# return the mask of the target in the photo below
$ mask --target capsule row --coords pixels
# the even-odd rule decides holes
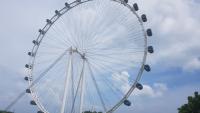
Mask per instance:
[[[37,105],[35,101],[33,99],[32,101],[31,99],[30,104],[34,106]],[[36,113],[45,113],[43,111],[39,111]]]
[[[140,90],[144,89],[143,88],[143,85],[139,83],[136,83],[135,87]],[[130,101],[126,99],[126,101],[125,99],[123,103],[125,104],[123,105],[130,106],[131,106],[131,102]]]

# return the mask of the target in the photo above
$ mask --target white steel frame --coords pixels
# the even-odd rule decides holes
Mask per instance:
[[[142,75],[146,61],[147,53],[147,36],[142,20],[138,14],[136,12],[134,8],[122,0],[111,0],[111,1],[119,3],[128,8],[138,19],[142,28],[144,36],[144,54],[142,63],[136,79],[132,86],[122,99],[114,106],[110,109],[105,112],[108,113],[113,113],[119,106],[123,104],[124,100],[126,100],[131,94],[136,87],[136,85],[140,79]],[[50,23],[47,23],[42,30],[38,36],[36,40],[38,43],[39,44],[35,44],[32,49],[32,53],[33,53],[36,55],[40,45],[41,42],[42,44],[42,41],[46,33],[51,27],[59,18],[70,10],[79,5],[85,3],[92,1],[95,1],[93,0],[77,0],[69,4],[69,6],[66,6],[57,12],[60,14],[56,14],[50,19]],[[49,113],[42,105],[40,102],[38,97],[33,87],[32,87],[34,84],[34,80],[30,79],[29,80],[29,84],[31,92],[32,97],[33,99],[36,103],[40,110],[44,112],[45,113]],[[89,63],[85,57],[83,53],[82,55],[77,49],[73,49],[69,50],[66,50],[72,54],[74,52],[78,53],[82,58],[85,65],[85,61],[89,66]],[[31,57],[30,62],[29,60],[29,65],[33,66],[32,67],[28,76],[29,78],[33,78],[32,72],[34,68],[35,57]],[[66,98],[64,98],[62,104],[61,112],[59,113],[64,113],[65,108],[64,105],[65,107]],[[68,72],[67,76],[71,75],[72,58],[72,56],[69,65],[71,65],[71,66],[68,66]],[[66,79],[65,89],[66,91],[67,85],[67,80],[69,80],[68,76]],[[83,101],[83,97],[84,93],[82,93],[81,96],[81,105]],[[82,79],[82,84],[84,84],[84,75]],[[66,97],[66,92],[65,90],[64,97]],[[84,90],[83,88],[82,90]],[[81,111],[79,112],[81,113]],[[83,68],[84,70],[84,67]]]

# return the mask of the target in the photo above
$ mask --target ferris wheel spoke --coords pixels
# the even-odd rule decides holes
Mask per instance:
[[[109,72],[114,73],[116,73],[116,71],[115,71],[111,69],[110,69],[108,70],[109,69],[107,67],[103,65],[98,63],[98,64],[93,61],[90,60],[90,61],[94,68],[95,66],[97,68],[98,67],[104,70],[107,70],[109,71]],[[120,80],[123,84],[127,84],[127,80],[126,82],[123,78],[122,80],[119,76],[116,76],[116,74],[112,74],[112,77],[114,77],[114,79]],[[110,71],[109,70],[112,70]]]
[[[44,77],[48,72],[49,71],[58,63],[56,62],[59,62],[63,57],[66,53],[66,51],[62,53],[54,62],[45,69],[46,70],[42,72],[37,79],[34,80],[36,81],[33,81],[32,85],[29,86],[29,88],[30,88],[35,85],[38,81]]]
[[[139,42],[139,41],[143,41],[144,39],[141,39],[141,38],[145,34],[137,33],[137,34],[127,34],[127,37],[129,39],[129,41]],[[100,42],[96,40],[96,41],[93,42],[93,44],[92,44],[88,47],[88,50],[96,48],[95,49],[99,49],[99,48],[97,48],[99,46],[103,44],[103,42],[100,41]],[[104,49],[108,49],[104,47]],[[143,44],[141,48],[143,47]],[[132,37],[134,37],[133,39]],[[137,50],[137,48],[135,48]],[[133,44],[135,44],[133,43]],[[110,49],[110,48],[108,47]],[[114,40],[114,39],[113,39]],[[101,48],[100,48],[101,49]]]
[[[103,98],[98,85],[94,76],[92,69],[91,69],[89,61],[86,61],[89,69],[90,74],[96,89],[100,99],[101,103],[103,107],[105,113],[107,111],[104,100],[103,99]]]
[[[104,60],[106,59],[102,58],[95,57],[95,59],[91,57],[88,57],[91,59],[89,60],[96,61],[94,60],[98,61],[98,64],[102,66],[100,67],[105,67],[110,69],[112,73],[113,72],[117,72],[115,71],[118,70],[111,66],[113,65],[110,64],[121,66],[119,67],[124,67],[125,70],[127,66],[133,64],[138,64],[142,62],[131,61],[133,62],[128,62],[125,60],[120,59],[112,60],[114,59],[110,59]],[[125,64],[120,62],[126,62],[131,64]],[[97,63],[93,62],[96,64],[97,64]]]
[[[102,50],[91,50],[87,52],[87,53],[91,55],[102,56],[115,56],[116,58],[116,55],[130,55],[142,53],[144,50],[136,50],[132,49],[124,51],[121,49],[116,50],[118,49],[116,49],[104,50],[100,49]],[[100,51],[103,51],[103,53],[98,52]]]
[[[95,43],[91,46],[96,45],[96,46],[103,43],[99,42],[101,43],[97,42],[96,42],[97,38],[98,38],[100,37],[95,37],[96,35],[97,34],[101,31],[103,35],[106,30],[104,29],[104,30],[100,30],[96,32],[96,34],[93,35],[94,38],[92,38],[94,42],[95,42],[97,43]],[[104,26],[102,25],[103,26],[102,29],[104,28],[109,29],[107,30],[112,29],[107,26],[112,26],[112,24],[111,23],[113,22],[108,22],[110,24],[104,24]],[[111,19],[114,20],[118,18],[113,18],[115,19]],[[99,29],[101,29],[100,27]]]
[[[88,24],[87,25],[88,29],[89,29],[89,25],[91,28],[90,29],[90,30],[88,30],[87,33],[88,34],[90,35],[88,37],[93,37],[97,34],[95,33],[99,30],[95,31],[94,29],[91,29],[92,28],[93,28],[95,24],[93,23],[96,22],[97,26],[96,27],[101,25],[99,24],[101,24],[103,20],[101,18],[101,21],[97,21],[94,19],[90,20],[92,21],[87,22]],[[96,14],[99,15],[101,15],[99,14],[103,15],[103,13],[100,9],[100,8],[102,5],[102,3],[98,1],[97,0],[98,4],[99,5],[95,4],[96,6],[94,10],[99,13]],[[87,41],[91,39],[90,38],[87,38],[86,42]],[[90,31],[90,33],[88,33],[89,31]]]
[[[99,64],[95,63],[95,61],[91,59],[90,58],[90,62],[97,65],[95,66],[101,69],[104,69],[109,72],[115,72],[116,70],[112,68],[107,68],[109,67],[105,65],[102,63],[97,63]]]
[[[33,80],[33,83],[26,89],[29,89],[35,85],[41,78],[43,78],[50,69],[64,56],[66,52],[65,52],[59,56],[58,59],[56,59],[54,63],[53,63],[41,74],[40,75],[34,82]],[[18,98],[16,98],[7,106],[5,110],[8,110],[22,98],[26,93],[26,91],[24,91],[20,93],[17,97]]]
[[[124,95],[124,94],[118,87],[113,84],[113,81],[109,80],[109,78],[104,74],[101,75],[105,77],[100,77],[102,78],[103,78],[103,79],[108,87],[109,87],[112,92],[118,96],[116,97],[120,97]],[[99,70],[95,68],[97,67],[93,66],[94,69]],[[127,82],[126,80],[125,84]],[[93,65],[95,64],[90,64]]]
[[[102,17],[99,22],[98,20],[98,22],[94,21],[91,22],[91,26],[95,26],[96,24],[96,28],[98,28],[98,30],[91,29],[91,31],[94,31],[91,33],[90,34],[88,37],[94,37],[91,39],[94,41],[96,41],[97,36],[96,38],[97,34],[100,34],[98,33],[104,31],[104,28],[107,28],[109,26],[104,24],[104,25],[101,24],[105,22],[105,21]],[[105,12],[100,11],[100,7],[103,7],[101,6],[105,4],[103,3],[98,3],[97,10],[97,12],[100,12],[96,14],[100,15],[104,15],[104,17],[107,17],[105,13]],[[85,41],[92,40],[89,38]],[[93,23],[95,22],[97,23],[95,24]]]
[[[100,26],[100,28],[98,28],[97,32],[95,33],[93,37],[94,37],[93,40],[94,41],[96,41],[97,37],[95,37],[97,33],[98,35],[100,31],[103,35],[106,30],[104,29],[109,29],[110,25],[111,27],[113,23],[111,23],[119,18],[115,18],[115,16],[113,16],[113,18],[112,16],[110,20],[109,18],[109,21],[104,22],[106,21],[102,18],[100,22],[99,20],[99,24],[100,24],[101,24],[101,26],[99,25],[97,26],[99,27]],[[106,18],[109,14],[110,13],[105,13],[105,11],[103,16]],[[117,8],[112,14],[114,15],[118,13],[117,10]],[[105,24],[102,25],[102,23],[107,23]],[[110,6],[108,7],[112,7],[114,6]],[[106,4],[101,4],[104,5]]]
[[[56,56],[51,57],[49,58],[45,58],[47,57],[42,58],[39,56],[36,57],[41,59],[37,59],[37,60],[34,64],[34,68],[35,66],[37,68],[36,70],[35,68],[33,72],[38,72],[43,73],[43,69],[44,70],[50,66],[51,64],[51,62],[56,61],[54,60],[58,57]],[[40,66],[40,68],[38,68],[37,67],[38,66]],[[56,62],[55,66],[57,64]],[[60,61],[62,60],[61,58]],[[67,55],[66,53],[65,55]]]
[[[115,48],[107,47],[96,47],[90,48],[92,47],[88,48],[87,47],[87,52],[93,53],[94,52],[99,53],[97,54],[102,54],[102,51],[104,52],[108,52],[106,53],[111,54],[112,52],[116,52],[119,53],[119,51],[123,52],[123,49],[121,48],[119,48],[119,46]],[[128,45],[130,46],[134,46],[132,47],[129,47],[125,50],[131,52],[144,51],[144,45],[141,45],[141,47],[134,47],[135,46],[133,45]],[[101,51],[101,52],[97,52],[100,51]]]
[[[66,48],[55,45],[54,45],[47,43],[46,44],[45,42],[41,44],[41,48],[48,48],[56,50],[62,50],[66,49]]]
[[[88,20],[87,22],[84,18],[84,17],[83,13],[81,13],[78,18],[84,20],[82,22],[80,21],[75,22],[76,25],[77,23],[77,26],[75,26],[75,31],[79,31],[77,30],[81,29],[81,31],[77,33],[77,38],[76,36],[77,41],[80,46],[79,48],[82,50],[84,47],[85,49],[84,40],[86,39],[88,31],[87,27],[89,26]],[[83,6],[81,4],[80,9],[83,10]],[[92,21],[91,19],[90,21]],[[83,27],[84,25],[84,29]]]
[[[62,102],[61,95],[59,95],[61,90],[60,91],[61,86],[57,86],[56,80],[57,82],[59,78],[61,80],[60,75],[64,75],[65,73],[65,71],[63,71],[64,66],[59,66],[59,68],[56,68],[57,72],[57,74],[56,72],[57,77],[53,77],[52,79],[52,76],[56,74],[52,74],[47,76],[50,77],[42,80],[34,86],[35,88],[34,92],[44,92],[42,93],[37,94],[39,98],[38,102],[42,104],[42,106],[48,107],[52,107],[53,104],[55,111],[58,111],[59,106],[63,103]],[[49,101],[54,101],[54,103],[53,103]],[[53,113],[57,113],[59,112],[55,112]],[[49,100],[48,101],[48,102],[45,101]],[[48,99],[51,98],[50,100]],[[60,65],[59,63],[58,65]],[[56,105],[58,106],[55,106]]]
[[[70,45],[72,43],[68,40],[65,40],[69,38],[65,38],[70,36],[66,36],[67,32],[65,29],[66,28],[63,28],[62,24],[61,26],[62,22],[58,21],[60,22],[59,25],[60,23],[60,27],[56,24],[53,26],[56,28],[53,28],[54,32],[58,34],[56,35],[58,39],[62,40],[63,43],[64,41],[66,45]],[[62,28],[61,29],[61,27],[62,27]],[[55,30],[56,29],[58,30]]]
[[[37,63],[38,62],[50,60],[48,61],[52,61],[58,57],[56,56],[64,51],[60,51],[62,52],[57,52],[53,54],[54,53],[50,54],[49,52],[49,55],[47,51],[46,54],[43,54],[43,52],[39,53],[38,53],[34,56],[37,57],[37,61],[38,59]]]
[[[73,46],[78,48],[77,46],[80,45],[79,41],[77,40],[77,34],[75,33],[77,30],[73,29],[73,28],[67,30],[70,30],[71,32],[66,31],[68,35],[70,35],[70,36],[68,36],[69,38],[67,38],[68,40],[67,40],[68,42],[71,43]],[[65,22],[62,22],[65,27],[68,26]],[[72,23],[70,19],[68,20],[69,22],[68,23]],[[63,19],[64,20],[62,16],[61,19]],[[74,23],[75,25],[76,23]],[[64,17],[66,18],[65,16]],[[76,32],[79,33],[79,32]],[[67,28],[66,28],[67,29]],[[72,31],[71,30],[72,30]],[[73,40],[73,41],[72,41]]]
[[[51,55],[45,54],[46,55],[42,54],[38,54],[37,57],[38,58],[40,59],[36,59],[38,60],[34,63],[34,66],[37,65],[41,64],[41,66],[46,66],[46,65],[51,63],[52,61],[56,59],[57,56],[55,56],[59,53],[54,53],[56,54],[49,54]],[[52,56],[48,58],[47,59],[48,56]]]
[[[142,59],[136,59],[132,58],[131,62],[130,60],[128,61],[127,59],[129,58],[125,59],[117,58],[112,57],[114,58],[100,57],[95,57],[95,60],[100,61],[105,64],[113,63],[111,64],[115,65],[114,64],[123,67],[121,66],[126,66],[126,67],[131,65],[134,67],[137,67],[132,65],[132,64],[139,64],[142,62],[140,60]],[[123,63],[121,62],[125,62],[125,64]],[[121,56],[124,57],[126,56]]]
[[[45,93],[48,93],[49,91],[49,96],[51,96],[52,99],[53,97],[57,100],[58,104],[61,104],[62,102],[62,100],[52,88],[46,87],[48,92]],[[50,95],[50,94],[51,94],[52,95]]]
[[[142,34],[142,32],[138,32],[136,33],[132,33],[128,34],[130,37],[133,36],[135,37],[131,39],[134,39],[134,41],[141,40],[145,40],[140,38],[145,34]]]
[[[62,48],[58,49],[45,47],[44,48],[42,47],[40,48],[45,49],[51,49],[51,51],[44,50],[42,51],[38,51],[38,53],[36,54],[43,55],[50,55],[54,54],[55,55],[60,53],[64,50],[66,50],[66,48]]]
[[[121,61],[127,62],[128,60],[131,61],[128,59],[131,59],[133,64],[133,62],[136,63],[141,63],[137,61],[140,61],[142,59],[137,59],[133,57],[130,56],[133,56],[133,54],[128,54],[122,55],[123,53],[120,54],[117,55],[119,56],[113,55],[102,55],[104,54],[100,55],[96,54],[98,55],[90,55],[90,58],[93,58],[99,60],[108,62],[112,63],[123,62]],[[137,55],[136,53],[135,56]],[[127,57],[128,55],[129,57]]]
[[[64,37],[68,37],[69,38],[65,38],[65,40],[68,45],[72,44],[75,45],[73,41],[72,41],[70,37],[75,37],[68,31],[67,30],[67,24],[65,22],[61,21],[60,22],[61,25],[62,23],[63,29],[66,29],[64,34],[63,35]],[[59,17],[63,20],[64,20],[63,17]]]
[[[46,92],[41,94],[41,95],[43,97],[44,95],[46,95],[45,97],[49,97],[50,96],[51,97],[51,95],[50,94],[52,94],[52,96],[54,96],[59,105],[61,104],[62,100],[61,97],[59,96],[58,91],[57,92],[55,92],[55,89],[57,89],[57,87],[53,87],[53,84],[56,84],[56,81],[58,81],[60,79],[60,77],[54,77],[52,78],[52,75],[51,76],[49,75],[50,78],[52,78],[52,80],[50,81],[48,79],[43,79],[43,81],[38,82],[36,85],[34,85],[34,88],[37,89],[37,93],[38,91],[42,91],[43,92],[46,88],[48,92],[50,92],[50,94],[47,96],[48,93]],[[57,70],[57,73],[56,74],[57,74],[57,76],[64,75],[65,74],[65,71],[63,71],[63,66],[59,66],[59,68],[56,69]],[[59,64],[60,65],[60,64]],[[52,83],[53,82],[53,83]]]
[[[105,51],[104,54],[98,52],[101,50],[97,50],[99,51],[91,52],[87,52],[87,54],[89,54],[91,56],[100,56],[101,58],[101,56],[105,57],[109,57],[114,56],[112,57],[126,56],[124,55],[128,56],[139,55],[144,53],[144,50],[140,50],[134,51],[133,49],[131,53],[131,49],[130,51],[121,51],[123,50],[116,51],[112,50],[108,51]],[[122,52],[119,52],[120,51]]]
[[[57,35],[59,34],[52,28],[52,31],[54,31],[54,33],[48,32],[50,33],[46,34],[46,40],[49,41],[54,42],[55,43],[56,41],[59,46],[63,46],[64,47],[68,45],[64,42],[66,41],[58,37],[64,37],[59,35],[61,34]]]
[[[90,61],[94,68],[95,66],[97,68],[98,67],[104,70],[107,70],[112,73],[115,73],[116,71],[112,69],[108,69],[107,67],[103,65],[98,63],[98,64],[93,61],[90,60]],[[120,80],[124,83],[122,84],[127,84],[127,81],[122,80],[119,76],[115,76],[115,74],[113,74],[113,77],[118,80]]]
[[[41,43],[41,46],[54,48],[57,49],[61,49],[65,48],[68,44],[64,41],[62,39],[58,38],[58,35],[57,34],[49,33],[47,34],[46,35],[46,39],[42,41],[44,42]]]
[[[130,41],[133,41],[139,43],[137,44],[143,43],[141,42],[145,40],[140,38],[145,34],[137,34],[139,35],[133,34],[127,34],[127,37],[131,37],[127,39]],[[131,38],[133,36],[136,38]],[[142,46],[142,45],[141,44],[141,46]]]

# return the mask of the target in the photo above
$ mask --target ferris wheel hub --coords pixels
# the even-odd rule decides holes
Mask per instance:
[[[86,54],[85,53],[81,53],[78,49],[78,48],[69,47],[71,48],[69,50],[70,54],[76,53],[79,54],[82,59],[85,60],[86,60],[86,56],[85,58]]]

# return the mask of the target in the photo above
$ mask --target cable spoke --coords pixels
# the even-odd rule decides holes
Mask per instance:
[[[90,73],[92,79],[98,94],[102,105],[104,110],[105,113],[107,111],[103,98],[98,85],[94,76],[92,69],[91,69],[89,61],[85,61],[87,62]]]
[[[66,53],[66,51],[60,55],[46,70],[42,73],[40,74],[38,78],[34,79],[36,80],[32,82],[32,84],[26,89],[30,89],[32,87],[38,82],[47,74],[50,69],[54,67],[57,62],[61,60]],[[22,98],[26,93],[26,91],[24,91],[20,93],[18,97],[17,95],[17,98],[13,99],[15,100],[13,101],[5,108],[6,112],[8,110]]]

